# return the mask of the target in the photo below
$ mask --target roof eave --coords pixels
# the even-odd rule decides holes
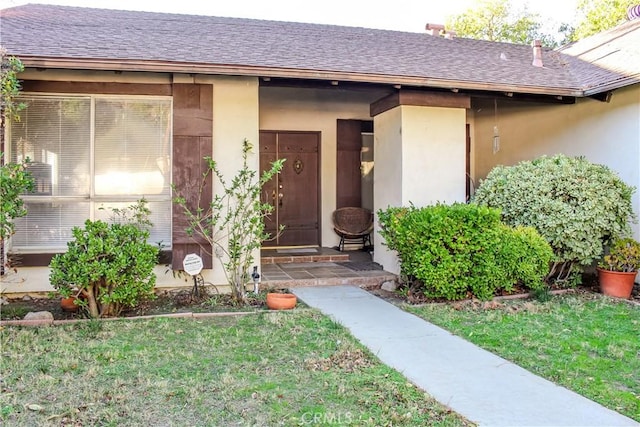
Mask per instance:
[[[129,60],[92,59],[38,57],[21,55],[20,59],[26,67],[54,69],[108,71],[160,72],[172,73],[197,74],[229,75],[261,77],[274,77],[373,83],[407,86],[441,88],[446,89],[494,91],[508,93],[512,92],[545,95],[579,97],[586,96],[582,90],[574,88],[546,87],[538,86],[511,85],[496,83],[485,83],[468,81],[406,76],[396,76],[377,74],[284,68],[221,64],[210,64],[178,62]]]
[[[591,96],[606,92],[611,91],[625,87],[635,84],[640,83],[640,74],[630,76],[601,85],[585,89],[584,92],[584,96]]]

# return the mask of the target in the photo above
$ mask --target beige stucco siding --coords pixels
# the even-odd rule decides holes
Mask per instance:
[[[474,149],[474,181],[484,178],[495,165],[509,165],[541,156],[562,153],[572,156],[584,156],[591,161],[609,166],[628,184],[640,188],[640,84],[613,92],[612,102],[606,103],[591,99],[578,99],[575,105],[533,104],[498,102],[496,112],[493,102],[475,106],[472,142]],[[495,123],[497,124],[500,137],[500,150],[493,155],[492,144]],[[633,200],[635,213],[640,212],[639,197],[637,191]],[[640,238],[640,228],[633,224],[635,236]]]
[[[399,106],[376,116],[374,121],[375,135],[375,146],[374,153],[376,168],[374,179],[374,206],[376,210],[394,206],[424,206],[439,202],[446,203],[463,202],[465,198],[465,139],[466,111],[461,108]],[[383,244],[383,239],[377,235],[374,240],[374,260],[382,265],[388,271],[399,274],[399,265],[395,253],[388,251]],[[376,223],[376,234],[380,230]]]

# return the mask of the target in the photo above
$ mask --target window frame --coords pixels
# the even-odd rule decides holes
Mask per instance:
[[[172,192],[170,187],[167,194],[121,195],[96,195],[96,170],[95,166],[96,156],[96,103],[98,99],[115,100],[139,100],[168,101],[169,117],[167,154],[169,158],[169,167],[167,173],[170,185],[173,181],[173,146],[174,142],[173,127],[174,105],[173,96],[161,94],[136,94],[118,93],[112,94],[104,93],[39,91],[23,91],[18,99],[25,98],[59,98],[70,99],[74,98],[89,99],[90,112],[89,117],[89,174],[90,184],[88,200],[86,195],[74,196],[33,195],[26,194],[22,196],[25,203],[32,202],[52,203],[59,202],[74,202],[87,201],[89,205],[89,215],[88,219],[95,220],[98,204],[117,203],[133,203],[143,197],[150,202],[169,202],[169,216],[173,217]],[[21,266],[39,266],[48,265],[55,254],[64,252],[67,248],[37,247],[14,248],[10,237],[6,242],[5,249],[10,257],[15,258]],[[169,237],[164,243],[164,248],[161,252],[159,263],[167,263],[171,256],[171,246],[173,231],[173,222],[170,218],[168,225]],[[10,121],[5,134],[5,144],[6,158],[11,159],[13,155],[12,130]]]

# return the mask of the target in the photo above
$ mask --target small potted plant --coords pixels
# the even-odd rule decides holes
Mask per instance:
[[[619,238],[614,241],[609,250],[609,254],[604,256],[597,269],[601,292],[606,295],[622,298],[630,298],[637,273],[640,268],[640,243],[631,238]]]

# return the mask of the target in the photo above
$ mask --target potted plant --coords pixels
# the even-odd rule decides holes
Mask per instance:
[[[630,298],[636,276],[640,267],[640,243],[631,238],[619,238],[614,241],[609,250],[609,254],[604,256],[597,269],[601,292],[606,295],[622,298]]]

